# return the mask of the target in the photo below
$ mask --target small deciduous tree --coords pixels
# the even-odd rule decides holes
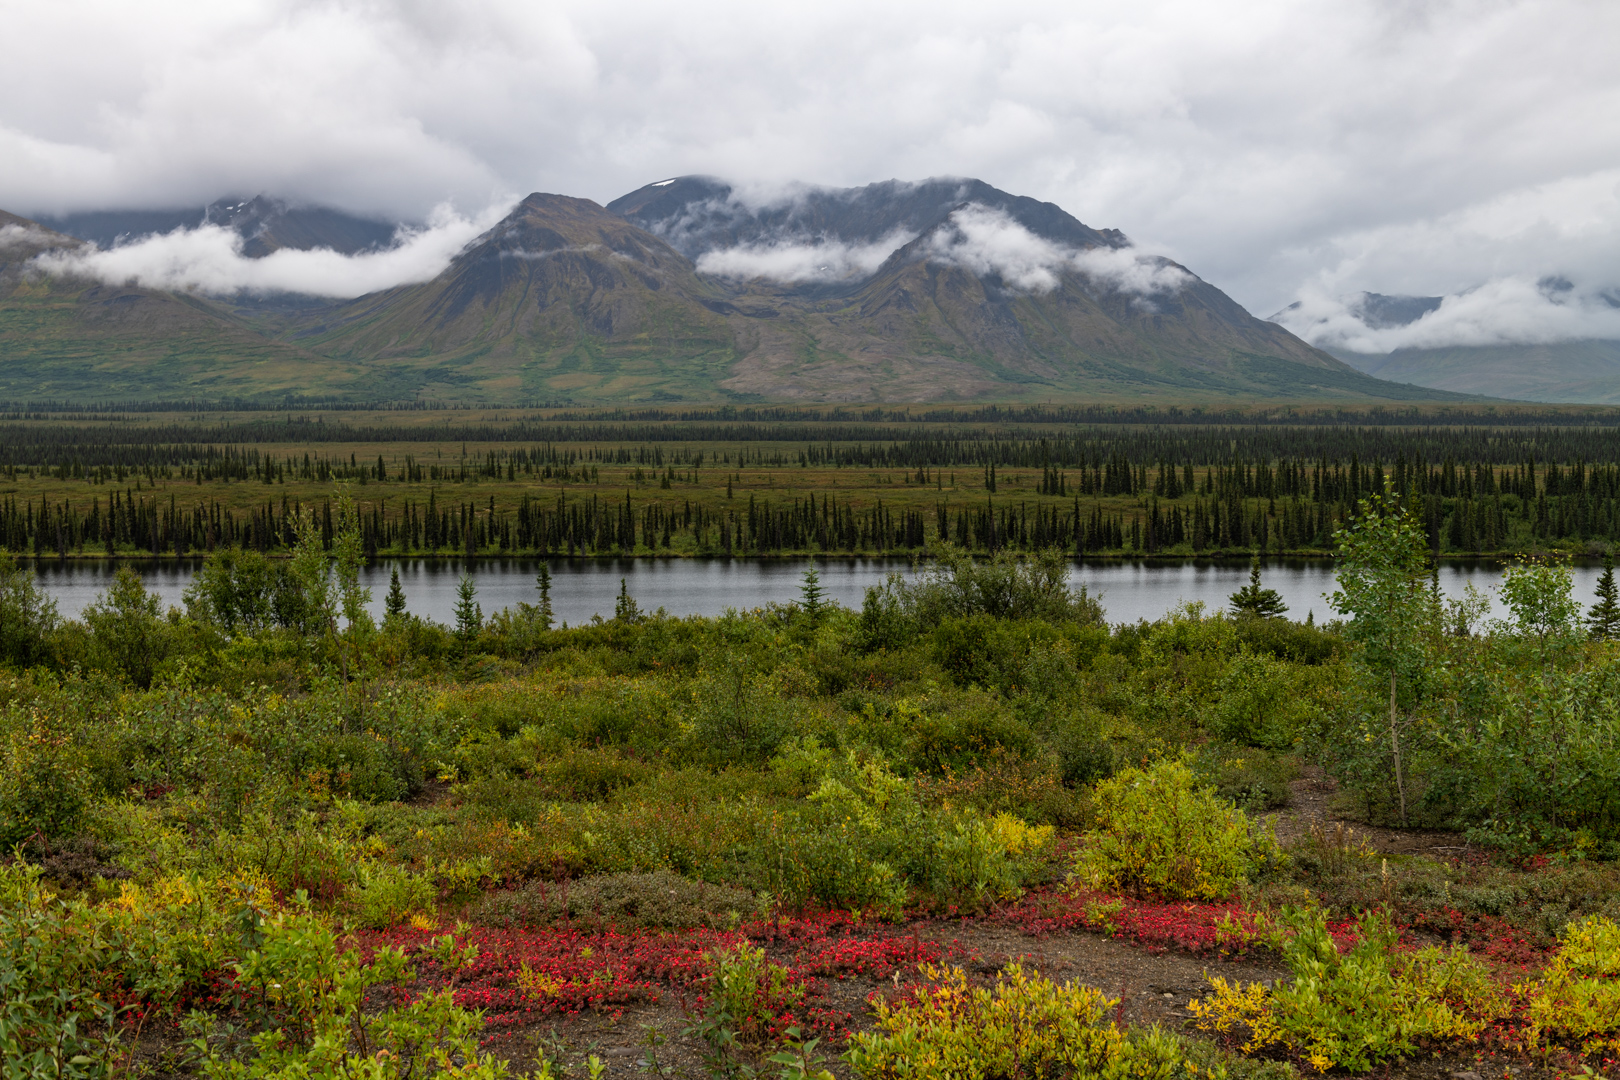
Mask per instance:
[[[47,653],[49,640],[59,622],[56,605],[39,586],[32,570],[18,567],[9,552],[0,552],[0,659],[22,668],[44,661]]]
[[[1328,598],[1331,608],[1350,619],[1343,632],[1354,646],[1354,662],[1372,680],[1388,686],[1388,737],[1402,824],[1408,821],[1408,800],[1402,758],[1403,697],[1409,707],[1418,697],[1425,677],[1426,638],[1437,628],[1440,616],[1435,597],[1428,587],[1427,538],[1423,523],[1388,490],[1361,502],[1357,516],[1336,534],[1340,564],[1336,576],[1339,589]]]
[[[1532,555],[1508,566],[1498,591],[1512,618],[1506,627],[1511,634],[1525,641],[1534,643],[1538,661],[1544,666],[1580,637],[1579,606],[1573,597],[1570,569],[1567,560]]]
[[[159,596],[146,592],[140,576],[128,567],[121,567],[106,591],[81,614],[89,630],[94,649],[104,664],[123,675],[137,688],[150,688],[158,666],[169,655],[171,643],[169,627],[162,615]]]

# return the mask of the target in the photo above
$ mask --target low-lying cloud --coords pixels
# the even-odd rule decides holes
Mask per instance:
[[[961,266],[981,276],[995,275],[1011,287],[1030,293],[1047,293],[1059,287],[1063,273],[1077,272],[1106,288],[1144,297],[1176,292],[1195,280],[1191,274],[1162,258],[1145,255],[1131,248],[1102,248],[1076,249],[1038,236],[1003,211],[973,203],[951,213],[949,227],[938,230],[930,240],[930,258]]]
[[[825,238],[745,245],[705,252],[695,261],[698,272],[735,279],[762,279],[791,283],[814,282],[833,282],[870,277],[892,253],[915,239],[916,234],[898,230],[870,244],[851,244]]]
[[[56,236],[47,230],[31,225],[26,226],[13,224],[0,225],[0,255],[17,249],[34,250],[45,247],[58,240]]]
[[[43,273],[169,290],[202,292],[213,295],[291,293],[346,299],[405,284],[424,282],[437,276],[466,245],[493,225],[510,207],[494,206],[471,218],[444,207],[437,208],[422,228],[400,228],[391,248],[346,255],[327,248],[305,250],[281,249],[255,259],[243,254],[244,238],[233,230],[214,224],[146,237],[104,250],[91,245],[45,252],[31,264]]]
[[[1620,339],[1620,291],[1578,286],[1564,280],[1501,276],[1469,290],[1443,297],[1438,307],[1405,325],[1371,326],[1358,297],[1343,298],[1311,293],[1273,318],[1312,345],[1367,354],[1386,354],[1398,349],[1533,344],[1585,339]]]

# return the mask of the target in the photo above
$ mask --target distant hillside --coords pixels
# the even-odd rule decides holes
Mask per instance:
[[[1335,356],[1373,377],[1444,390],[1542,402],[1597,404],[1620,404],[1620,340],[1585,340],[1531,345],[1467,346],[1430,349],[1400,349],[1387,354],[1361,354],[1335,349]]]
[[[390,243],[398,226],[394,223],[359,217],[325,207],[300,206],[262,196],[251,198],[229,197],[200,208],[169,210],[130,210],[98,211],[37,218],[38,223],[50,229],[107,248],[153,234],[162,234],[213,223],[236,231],[245,239],[243,254],[259,258],[281,248],[305,250],[325,247],[347,254],[384,247]]]
[[[1356,369],[1380,379],[1441,390],[1528,401],[1591,404],[1620,403],[1620,340],[1581,340],[1550,343],[1396,349],[1387,353],[1358,352],[1324,340],[1323,348]],[[1441,308],[1443,297],[1391,295],[1366,292],[1342,300],[1344,312],[1368,329],[1376,331],[1408,327]],[[1302,305],[1296,302],[1272,316],[1271,320],[1314,338],[1312,327],[1300,324]]]
[[[161,291],[42,275],[30,267],[30,260],[45,251],[74,248],[84,242],[0,211],[0,399],[134,400],[185,397],[261,397],[297,394],[366,396],[363,372],[267,337],[231,318],[224,309],[208,300]]]
[[[1092,229],[1057,207],[965,179],[881,183],[848,190],[796,188],[773,200],[749,202],[722,182],[693,176],[649,185],[604,207],[587,200],[536,193],[462,251],[437,278],[340,303],[184,295],[43,277],[24,266],[39,251],[80,241],[42,232],[10,257],[0,298],[0,396],[280,396],[291,392],[364,398],[522,402],[1103,400],[1149,402],[1427,400],[1455,395],[1375,380],[1250,313],[1185,267],[1135,250],[1118,230]],[[349,227],[335,216],[303,216],[269,200],[246,200],[209,209],[221,223],[243,231],[257,252],[334,241]],[[356,226],[343,241],[352,249],[372,235]]]

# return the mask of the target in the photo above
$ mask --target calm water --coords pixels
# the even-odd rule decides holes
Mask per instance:
[[[622,577],[642,610],[666,609],[671,615],[717,615],[727,608],[745,609],[795,599],[807,561],[793,560],[688,560],[551,561],[553,604],[558,617],[575,625],[599,613],[610,617]],[[1183,601],[1201,601],[1213,608],[1224,607],[1230,594],[1247,583],[1248,562],[1100,562],[1075,565],[1070,580],[1100,596],[1111,623],[1159,618]],[[373,589],[373,610],[380,616],[391,569],[397,565],[412,613],[451,623],[459,574],[471,572],[484,613],[534,599],[538,560],[484,560],[471,563],[401,559],[368,567],[364,582]],[[1264,584],[1281,593],[1295,619],[1313,613],[1318,622],[1332,616],[1322,596],[1333,589],[1333,567],[1328,561],[1274,560],[1264,566]],[[44,562],[36,568],[42,583],[55,598],[62,615],[75,616],[105,588],[118,565],[110,561]],[[910,564],[899,560],[829,560],[816,562],[826,594],[844,605],[858,607],[867,587],[881,582],[889,572],[909,572]],[[199,563],[131,563],[166,603],[177,604]],[[1456,597],[1468,583],[1487,593],[1501,578],[1501,568],[1489,563],[1455,563],[1441,567],[1442,590]],[[1602,568],[1589,565],[1574,568],[1575,598],[1584,602],[1590,598]]]

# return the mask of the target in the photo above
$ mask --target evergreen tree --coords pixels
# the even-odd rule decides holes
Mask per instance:
[[[542,562],[536,581],[536,586],[540,597],[537,613],[537,619],[542,629],[550,630],[554,623],[554,615],[551,597],[551,577],[548,566]]]
[[[819,573],[813,565],[803,575],[800,605],[803,611],[813,619],[819,618],[824,606],[824,591],[819,584]]]
[[[463,574],[458,583],[455,611],[456,619],[456,635],[465,649],[469,647],[483,626],[481,607],[476,600],[477,591],[474,581],[469,575]]]
[[[614,620],[621,622],[632,623],[639,622],[643,616],[633,597],[628,593],[627,579],[621,578],[621,588],[616,599]]]
[[[385,615],[388,620],[396,620],[405,617],[407,606],[396,564],[392,569],[389,589],[385,599]]]
[[[1247,615],[1267,618],[1280,617],[1289,609],[1275,590],[1262,587],[1259,557],[1252,559],[1249,585],[1235,592],[1229,597],[1233,615]]]
[[[1606,553],[1604,560],[1604,570],[1596,589],[1597,602],[1588,611],[1586,623],[1592,637],[1606,640],[1620,637],[1620,595],[1617,590],[1614,574],[1614,561],[1612,553]]]

